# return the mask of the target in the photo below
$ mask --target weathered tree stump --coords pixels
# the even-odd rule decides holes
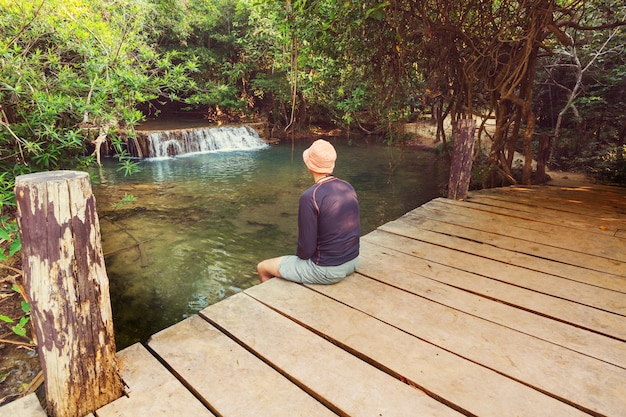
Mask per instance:
[[[100,230],[95,201],[87,172],[57,171],[17,176],[15,190],[18,212],[17,218],[22,240],[24,282],[31,306],[31,312],[45,383],[48,414],[55,417],[82,417],[123,395],[123,386],[117,363],[108,280],[101,245]]]
[[[468,193],[471,176],[474,142],[474,135],[476,123],[474,119],[462,119],[457,121],[457,126],[448,185],[448,198],[458,200],[465,199]]]

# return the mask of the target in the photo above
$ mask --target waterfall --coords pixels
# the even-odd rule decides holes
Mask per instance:
[[[220,151],[251,150],[260,149],[268,146],[266,142],[261,139],[257,132],[249,126],[224,126],[222,127],[206,127],[146,132],[147,143],[146,147],[148,151],[146,157],[153,158],[162,158],[188,154],[216,152]]]

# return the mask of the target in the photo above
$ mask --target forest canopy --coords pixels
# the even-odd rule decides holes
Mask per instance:
[[[485,186],[532,181],[529,165],[517,180],[512,171],[514,150],[523,153],[528,161],[537,156],[540,137],[550,140],[549,163],[561,169],[585,169],[608,180],[626,182],[626,108],[625,7],[621,1],[541,0],[495,1],[473,0],[413,0],[341,2],[330,0],[271,1],[267,0],[0,0],[0,187],[3,204],[11,204],[12,178],[22,173],[88,165],[96,162],[102,142],[115,149],[123,169],[130,174],[135,168],[124,146],[137,124],[147,117],[160,117],[172,111],[194,112],[212,121],[235,122],[263,118],[277,131],[292,131],[314,125],[334,126],[383,137],[390,142],[401,142],[393,126],[429,115],[441,127],[445,116],[454,120],[477,116],[490,118],[496,122],[495,132],[489,134],[480,124],[477,138],[485,149],[475,155],[483,167],[476,180]],[[444,145],[451,141],[440,128],[439,137]]]

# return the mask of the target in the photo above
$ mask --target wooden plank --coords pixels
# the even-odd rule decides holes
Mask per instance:
[[[595,216],[591,216],[569,211],[564,219],[562,210],[551,208],[532,206],[513,199],[499,199],[486,195],[475,193],[469,196],[465,202],[475,204],[482,207],[486,210],[490,210],[494,211],[500,209],[510,213],[510,215],[518,216],[525,218],[535,219],[539,222],[566,226],[592,232],[597,231],[613,233],[618,229],[623,227],[623,220],[622,216],[600,216],[599,214]]]
[[[577,282],[573,279],[588,280],[590,275],[586,269],[579,269],[579,274],[566,274],[558,273],[559,268],[564,269],[569,266],[564,264],[471,241],[462,238],[416,228],[412,226],[403,219],[390,222],[382,226],[375,232],[382,231],[392,233],[452,250],[458,260],[458,255],[462,254],[463,261],[473,261],[464,268],[457,264],[460,269],[471,268],[466,271],[484,274],[520,286],[578,302],[621,315],[626,315],[626,300],[622,291],[616,291],[598,287],[586,282]],[[495,275],[487,272],[494,269],[499,273]],[[616,280],[618,285],[622,284],[620,280]],[[570,265],[569,270],[576,268]]]
[[[520,192],[526,195],[529,193],[538,193],[550,196],[556,200],[563,199],[568,201],[595,205],[596,202],[601,207],[606,205],[613,206],[611,205],[623,206],[626,195],[626,188],[613,186],[605,186],[595,184],[591,185],[572,187],[552,187],[540,185],[538,186],[515,186],[496,188],[484,191],[503,194],[518,193]]]
[[[538,187],[534,189],[522,189],[521,193],[507,188],[503,188],[487,190],[482,190],[472,194],[487,198],[497,199],[511,202],[515,201],[527,205],[531,208],[538,208],[546,210],[553,210],[561,213],[565,212],[592,218],[604,218],[607,220],[614,219],[619,220],[621,216],[616,216],[619,214],[615,208],[607,207],[603,209],[594,210],[594,199],[600,201],[603,197],[602,193],[593,193],[591,200],[585,203],[577,202],[573,202],[565,195],[553,196],[550,203],[547,199],[529,203],[529,198],[533,195],[541,196],[548,187],[542,189]],[[582,206],[587,206],[586,210],[582,211],[580,210]]]
[[[538,194],[535,202],[533,205],[528,198],[519,199],[512,195],[487,193],[475,193],[466,201],[487,206],[507,208],[516,211],[540,214],[542,218],[537,217],[543,221],[543,216],[560,224],[566,222],[559,222],[557,217],[565,215],[571,221],[574,228],[578,223],[592,225],[599,227],[605,225],[610,227],[617,228],[624,224],[624,219],[622,214],[617,210],[593,210],[593,203],[588,207],[573,206],[563,202],[556,202],[546,195]]]
[[[489,226],[485,226],[486,223],[472,224],[472,222],[464,221],[458,215],[456,220],[448,220],[441,212],[435,213],[429,210],[418,209],[395,221],[402,223],[405,222],[412,227],[450,235],[506,250],[535,257],[604,273],[611,274],[615,281],[623,281],[616,273],[623,269],[626,273],[626,262],[583,252],[576,252],[569,249],[564,249],[534,241],[531,236],[534,232],[526,231],[526,240],[523,236],[517,237],[506,236],[516,230],[508,230],[505,235],[490,231],[494,227],[502,226],[504,231],[506,226],[493,223]],[[626,252],[626,241],[623,248]],[[542,269],[543,272],[553,272]],[[480,230],[481,227],[489,230]],[[614,245],[615,248],[623,245]],[[615,255],[616,258],[622,255]],[[557,268],[557,273],[561,270]]]
[[[336,285],[316,287],[319,292],[437,346],[521,382],[590,413],[616,417],[622,416],[626,406],[626,370],[485,320],[419,297],[354,273]]]
[[[593,186],[573,187],[532,187],[541,193],[552,198],[564,198],[584,203],[590,203],[594,207],[597,202],[600,207],[616,207],[620,209],[626,208],[624,201],[626,198],[626,188],[622,187],[591,185]]]
[[[547,225],[531,220],[516,219],[509,216],[475,210],[468,203],[442,199],[432,201],[409,213],[408,216],[419,216],[441,222],[489,233],[493,238],[502,236],[511,238],[527,245],[522,247],[527,253],[567,262],[583,257],[579,264],[587,264],[589,268],[600,268],[606,264],[603,258],[611,259],[622,263],[626,262],[626,240],[617,239],[613,236],[607,234],[603,235],[583,231],[561,226]],[[563,251],[564,250],[576,252],[571,254]],[[508,239],[502,239],[507,245]]]
[[[409,384],[419,387],[434,397],[465,413],[482,417],[531,416],[559,416],[588,415],[581,411],[531,388],[440,348],[434,346],[363,313],[335,301],[316,292],[318,286],[310,286],[314,290],[279,279],[247,289],[246,293],[304,325],[364,359],[393,374],[403,376]]]
[[[46,417],[47,415],[43,409],[35,393],[30,394],[22,397],[0,407],[0,417]]]
[[[204,309],[201,314],[222,328],[244,345],[291,379],[340,414],[353,417],[362,416],[404,416],[417,415],[440,416],[460,416],[459,413],[428,396],[422,391],[412,387],[368,364],[326,340],[244,294],[240,293]],[[312,309],[319,309],[318,305],[308,305]]]
[[[529,188],[534,191],[554,198],[563,198],[584,203],[589,203],[594,206],[598,203],[602,206],[616,206],[619,208],[626,208],[625,200],[626,198],[626,188],[615,186],[604,186],[597,184],[592,185],[572,187],[555,187],[535,186],[529,187],[525,186],[519,187],[505,187],[508,188],[519,188],[524,189]]]
[[[266,364],[198,316],[193,316],[152,336],[148,344],[188,385],[192,386],[196,393],[221,417],[271,416],[279,417],[308,416],[336,416],[332,412]],[[242,318],[254,324],[254,316],[245,311],[238,311]]]
[[[460,239],[447,241],[455,249],[460,250],[458,242],[470,242],[464,247],[474,254],[496,260],[509,259],[511,264],[579,282],[596,286],[615,291],[626,292],[626,283],[623,278],[622,271],[626,272],[626,262],[618,261],[542,245],[523,240],[481,231],[477,229],[437,222],[431,222],[417,214],[427,212],[416,208],[415,211],[380,227],[380,230],[387,230],[397,232],[394,228],[401,227],[408,227],[404,235],[415,238],[423,238],[432,243],[442,244],[441,237],[449,236]],[[426,233],[419,233],[418,230],[424,230]]]
[[[569,207],[565,207],[560,209],[569,209],[578,205],[590,207],[606,208],[611,212],[624,207],[624,197],[626,197],[626,188],[620,187],[564,187],[560,188],[539,186],[512,186],[506,187],[480,190],[481,194],[509,196],[520,196],[524,198],[534,194],[546,195],[556,202],[562,203],[563,202],[569,203]]]
[[[569,302],[472,274],[374,245],[368,240],[361,243],[361,262],[359,268],[359,273],[433,301],[508,327],[626,369],[626,343],[584,329],[569,323],[572,319],[572,310]],[[586,318],[593,317],[593,309],[586,307],[582,313]]]
[[[614,287],[623,287],[622,271],[626,272],[626,262],[601,256],[548,245],[533,240],[532,236],[522,237],[507,236],[516,230],[503,233],[492,232],[490,228],[499,226],[494,222],[490,226],[486,226],[487,223],[474,224],[460,220],[447,222],[446,216],[423,209],[417,209],[395,221],[399,223],[407,223],[409,227],[457,237],[508,251],[516,252],[522,255],[527,255],[539,261],[532,263],[537,265],[540,271],[560,276],[567,276],[562,267],[563,265],[585,269],[580,275],[586,276],[591,272],[595,276],[604,275],[618,285]],[[623,245],[617,243],[612,246],[616,249],[621,248],[626,251],[626,240]],[[526,236],[535,232],[526,231]],[[622,255],[613,254],[615,259]],[[614,253],[614,248],[609,251]],[[571,274],[575,277],[579,274]],[[503,229],[507,226],[501,225]],[[597,271],[602,274],[593,273]],[[589,282],[590,278],[584,281]]]
[[[361,242],[368,242],[404,253],[429,262],[441,264],[446,266],[478,275],[494,281],[512,285],[534,292],[538,290],[531,287],[540,287],[543,291],[538,292],[548,296],[539,301],[535,311],[542,312],[544,309],[551,312],[551,316],[556,318],[567,317],[567,321],[581,327],[612,337],[622,340],[626,340],[626,330],[624,326],[624,316],[598,309],[590,310],[588,305],[581,304],[576,296],[581,294],[572,294],[570,300],[553,294],[561,292],[559,286],[567,281],[550,275],[538,274],[532,271],[468,254],[392,234],[377,230],[363,237]],[[601,299],[582,299],[587,303],[602,304]],[[563,309],[560,313],[551,307],[553,303],[557,309]],[[500,287],[500,291],[506,291],[506,287]]]
[[[155,358],[139,342],[117,353],[120,362],[122,378],[128,387],[126,396],[108,404],[96,411],[97,417],[126,416],[130,417],[141,416],[148,416],[152,417],[177,415],[184,416],[214,416],[211,412],[197,399]]]
[[[626,188],[615,185],[597,183],[581,185],[566,185],[550,182],[546,184],[549,188],[553,188],[557,190],[578,190],[576,189],[588,190],[594,192],[606,193],[610,193],[618,195],[626,195]]]
[[[570,196],[558,192],[551,195],[549,191],[545,189],[538,189],[515,187],[509,187],[505,188],[481,190],[481,195],[488,196],[495,199],[512,200],[526,204],[530,206],[550,208],[566,213],[570,212],[595,217],[618,220],[626,213],[626,206],[618,203],[605,203],[599,199],[598,194],[594,193],[590,193],[582,198],[579,196]]]

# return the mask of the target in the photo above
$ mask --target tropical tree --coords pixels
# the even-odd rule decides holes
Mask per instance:
[[[340,74],[351,74],[348,78],[364,88],[367,93],[361,94],[358,87],[346,82],[334,84],[336,91],[348,92],[343,109],[375,110],[379,121],[388,118],[395,121],[406,115],[406,106],[412,102],[445,103],[438,124],[447,113],[454,120],[478,115],[495,118],[496,130],[489,137],[488,161],[490,185],[516,182],[512,170],[514,152],[520,150],[526,158],[521,182],[530,183],[534,145],[533,138],[537,116],[533,104],[533,94],[539,60],[545,55],[574,45],[573,31],[592,31],[619,27],[625,23],[619,12],[624,10],[618,2],[597,2],[541,0],[514,0],[496,1],[474,0],[430,0],[417,2],[408,0],[336,4],[327,0],[302,1],[300,8],[308,25],[300,34],[314,46],[314,50],[339,62]],[[593,21],[587,19],[590,4],[601,5],[604,12],[595,14]],[[488,132],[480,125],[479,139]]]
[[[583,169],[603,179],[624,181],[626,177],[626,166],[624,162],[626,138],[626,107],[623,98],[626,91],[626,62],[625,58],[626,33],[616,24],[601,25],[610,18],[617,22],[626,21],[626,8],[610,2],[587,2],[581,20],[567,30],[572,39],[571,44],[554,48],[551,54],[540,59],[541,68],[536,85],[537,97],[535,105],[539,111],[538,126],[541,132],[551,132],[551,147],[552,163],[562,169]]]
[[[250,84],[261,63],[257,61],[258,52],[267,49],[263,42],[263,38],[255,38],[249,23],[253,12],[250,2],[245,0],[215,0],[211,1],[193,0],[188,1],[170,0],[153,0],[159,16],[151,26],[152,32],[151,37],[157,41],[158,51],[166,54],[175,52],[181,60],[196,62],[197,70],[191,76],[194,88],[180,89],[167,100],[152,100],[145,113],[156,116],[162,112],[181,111],[200,114],[209,120],[218,122],[229,121],[233,122],[249,115],[254,111],[255,103]],[[259,46],[257,50],[250,43]]]
[[[147,44],[142,32],[151,15],[152,5],[146,1],[122,0],[103,2],[81,0],[61,1],[49,0],[16,2],[0,0],[0,106],[0,148],[2,152],[2,169],[17,173],[88,163],[90,158],[85,158],[87,148],[98,149],[104,138],[120,127],[131,127],[141,120],[142,114],[134,107],[139,103],[160,97],[167,97],[177,91],[193,87],[193,81],[186,76],[197,68],[194,62],[179,62],[175,53],[159,54]],[[133,166],[128,162],[125,168],[129,169]]]
[[[595,120],[604,120],[597,137],[625,137],[623,111],[602,112],[602,102],[622,102],[624,63],[618,48],[623,42],[624,6],[607,0],[460,0],[399,0],[340,3],[328,0],[261,1],[239,0],[105,0],[26,0],[19,2],[0,0],[0,144],[2,169],[13,174],[89,162],[91,151],[111,142],[124,157],[123,142],[113,133],[123,129],[132,133],[132,126],[147,115],[156,116],[162,109],[194,110],[215,121],[265,113],[276,126],[287,128],[303,123],[334,123],[372,133],[389,133],[394,122],[414,119],[427,105],[431,107],[445,145],[443,121],[447,115],[454,121],[478,115],[497,121],[494,134],[479,126],[479,143],[487,142],[489,185],[516,181],[511,168],[515,150],[527,157],[521,182],[530,183],[531,163],[536,145],[534,134],[537,121],[544,135],[554,136],[555,158],[563,154],[561,128],[571,125],[570,115],[583,108],[602,117],[589,118],[588,126]],[[538,71],[544,90],[536,88]],[[125,159],[125,169],[130,172],[134,165]],[[562,113],[560,119],[546,115]]]

